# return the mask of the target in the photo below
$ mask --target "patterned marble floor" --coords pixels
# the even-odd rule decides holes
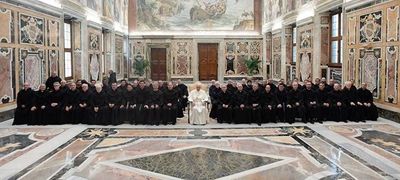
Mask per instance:
[[[253,125],[239,125],[217,124],[213,122],[205,126],[196,126],[188,125],[186,119],[181,119],[176,126],[132,126],[128,125],[112,126],[96,126],[74,125],[52,126],[10,126],[11,120],[0,124],[0,179],[106,179],[241,179],[358,179],[362,180],[379,179],[400,179],[400,124],[383,119],[376,122],[358,123],[339,123],[329,122],[322,124],[267,124],[260,127]]]

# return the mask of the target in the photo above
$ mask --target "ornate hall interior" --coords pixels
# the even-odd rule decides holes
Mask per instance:
[[[0,180],[29,180],[54,179],[77,180],[114,180],[134,179],[145,180],[186,179],[194,180],[225,179],[261,180],[266,179],[293,180],[302,179],[391,180],[400,179],[400,71],[400,0],[0,0]]]

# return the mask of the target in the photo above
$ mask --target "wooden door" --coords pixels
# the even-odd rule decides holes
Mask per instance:
[[[151,61],[150,59],[151,67],[151,79],[155,81],[162,80],[167,80],[166,65],[166,48],[151,48]]]
[[[199,80],[215,80],[217,79],[218,65],[217,66],[218,58],[218,44],[211,44],[209,43],[205,44],[201,43],[203,44],[198,44],[199,64]]]

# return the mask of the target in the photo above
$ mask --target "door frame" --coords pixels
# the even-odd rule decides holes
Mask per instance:
[[[224,74],[225,70],[224,69],[226,65],[224,59],[224,39],[222,38],[219,39],[193,39],[194,49],[194,56],[193,54],[194,60],[193,67],[192,71],[194,76],[194,81],[199,81],[199,62],[198,45],[201,44],[218,44],[217,67],[217,80],[222,82],[224,79]]]
[[[146,52],[146,57],[148,57],[149,65],[149,69],[146,73],[146,77],[147,79],[151,79],[151,49],[154,48],[165,48],[166,50],[166,78],[168,82],[171,78],[171,74],[169,70],[171,66],[171,59],[170,44],[168,43],[148,43],[146,47],[147,51]]]

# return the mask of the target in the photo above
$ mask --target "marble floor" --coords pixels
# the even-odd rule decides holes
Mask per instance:
[[[182,119],[174,126],[133,126],[129,125],[111,126],[66,125],[60,126],[11,126],[11,120],[0,124],[0,179],[69,179],[73,180],[94,179],[164,179],[289,179],[357,179],[361,180],[382,179],[400,179],[400,124],[380,118],[378,122],[356,123],[343,123],[327,122],[323,124],[310,124],[296,123],[291,125],[285,124],[244,125],[219,124],[212,122],[205,126],[196,126],[188,125],[186,119]]]

